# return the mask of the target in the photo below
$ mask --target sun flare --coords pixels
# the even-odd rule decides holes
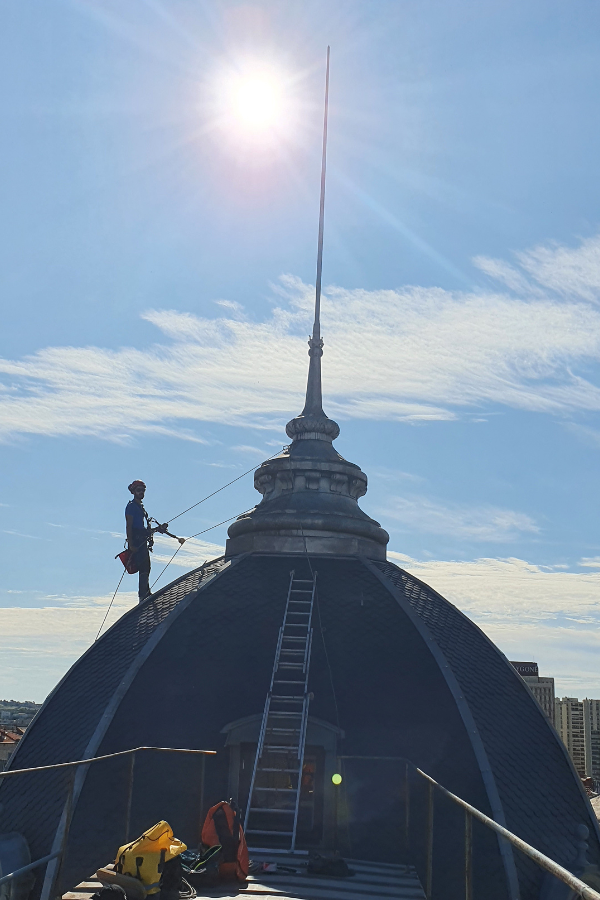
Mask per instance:
[[[231,90],[231,111],[242,127],[251,131],[256,131],[276,125],[282,114],[282,95],[281,86],[277,84],[273,77],[257,75],[244,78],[240,78],[238,82],[233,84]]]
[[[297,104],[289,85],[289,80],[283,71],[271,66],[254,63],[241,64],[221,72],[217,80],[213,101],[216,117],[223,129],[235,140],[266,145],[288,139],[293,128],[294,111]]]

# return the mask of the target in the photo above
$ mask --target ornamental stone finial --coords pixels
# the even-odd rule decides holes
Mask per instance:
[[[288,422],[286,426],[286,433],[293,440],[313,439],[324,440],[331,442],[337,438],[340,432],[338,424],[327,417],[323,410],[322,405],[321,360],[323,354],[323,339],[311,337],[308,342],[310,358],[305,403],[302,413]]]

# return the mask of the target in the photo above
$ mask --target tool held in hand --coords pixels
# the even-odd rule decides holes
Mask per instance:
[[[185,542],[185,538],[179,537],[173,534],[168,531],[169,524],[167,523],[159,524],[158,521],[150,517],[150,522],[156,522],[157,526],[158,527],[152,528],[152,533],[158,532],[158,533],[167,535],[168,536],[179,541],[180,545]]]

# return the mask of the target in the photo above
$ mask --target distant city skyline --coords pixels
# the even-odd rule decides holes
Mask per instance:
[[[600,538],[598,518],[600,487],[600,185],[597,159],[600,8],[530,0],[475,6],[467,3],[303,2],[124,4],[111,0],[8,6],[3,10],[0,99],[5,131],[0,150],[3,201],[0,248],[3,326],[0,338],[0,502],[3,572],[0,600],[0,694],[42,700],[95,637],[118,581],[128,482],[144,478],[148,511],[163,522],[287,445],[284,423],[302,408],[315,267],[325,46],[332,47],[330,128],[322,312],[324,408],[342,426],[336,449],[366,472],[370,487],[360,506],[390,532],[389,558],[435,588],[474,620],[510,659],[536,659],[561,696],[600,695]],[[176,521],[183,536],[211,529],[258,502],[249,474]],[[223,551],[226,523],[184,546],[159,584]],[[126,575],[105,627],[136,602],[133,580]],[[163,537],[156,542],[152,576],[157,577],[175,548]]]

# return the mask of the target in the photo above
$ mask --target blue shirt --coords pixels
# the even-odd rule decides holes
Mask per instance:
[[[147,527],[142,506],[133,500],[130,500],[127,505],[125,511],[125,516],[131,516],[133,520],[132,527],[137,530],[146,531]]]

